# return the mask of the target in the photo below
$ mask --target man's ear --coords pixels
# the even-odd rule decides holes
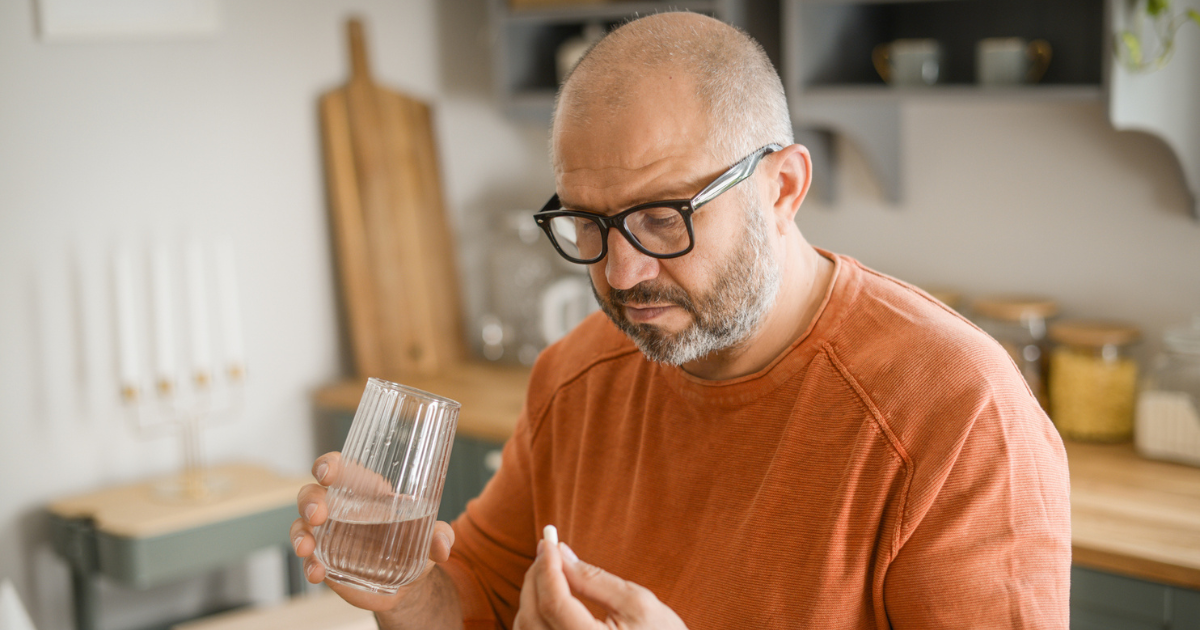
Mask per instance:
[[[802,145],[793,144],[769,156],[777,167],[771,171],[774,176],[772,190],[774,194],[773,212],[775,216],[777,228],[781,234],[795,221],[795,217],[810,188],[812,176],[812,162],[808,149]]]

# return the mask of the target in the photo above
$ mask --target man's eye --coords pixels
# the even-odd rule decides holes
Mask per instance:
[[[680,214],[672,209],[652,209],[643,211],[638,213],[637,221],[642,228],[655,230],[672,228],[676,226],[681,222],[681,218]]]

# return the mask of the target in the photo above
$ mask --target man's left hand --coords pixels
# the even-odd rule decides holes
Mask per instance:
[[[520,597],[520,603],[513,630],[577,630],[624,629],[687,630],[683,621],[648,589],[578,560],[567,544],[551,545],[544,540],[538,544],[538,556],[526,574]],[[608,618],[603,622],[596,619],[580,600],[572,594],[572,590],[607,610]]]

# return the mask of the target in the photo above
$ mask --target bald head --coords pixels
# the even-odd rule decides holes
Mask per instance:
[[[588,52],[563,84],[555,108],[551,148],[556,170],[558,165],[560,131],[564,125],[590,127],[596,121],[613,119],[651,106],[677,110],[686,107],[698,109],[705,129],[696,131],[706,139],[705,148],[717,161],[730,163],[768,143],[793,144],[793,134],[783,88],[775,69],[761,47],[744,32],[710,17],[691,13],[661,13],[631,21],[610,33]],[[686,85],[682,96],[693,102],[642,102],[656,93],[651,87],[667,79]]]

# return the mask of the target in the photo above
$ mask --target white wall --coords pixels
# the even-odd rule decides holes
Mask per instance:
[[[343,373],[316,119],[316,97],[346,77],[341,20],[351,9],[365,15],[377,77],[435,104],[446,197],[461,238],[469,310],[479,309],[482,222],[490,211],[539,205],[551,189],[544,128],[505,120],[489,99],[485,0],[226,0],[223,33],[211,40],[146,43],[43,44],[35,39],[31,0],[0,0],[0,481],[0,579],[13,578],[42,630],[70,628],[66,571],[47,549],[41,505],[57,496],[173,469],[180,463],[174,439],[140,440],[124,423],[116,397],[111,308],[105,301],[82,326],[96,338],[87,354],[79,352],[77,285],[105,300],[110,293],[107,258],[113,243],[229,234],[237,246],[251,378],[243,420],[207,432],[211,460],[253,459],[288,472],[306,472],[312,458],[310,391]],[[841,198],[832,208],[808,201],[797,220],[809,240],[916,283],[955,288],[970,296],[999,291],[1033,291],[1057,297],[1069,314],[1122,318],[1142,325],[1151,337],[1200,309],[1200,225],[1187,215],[1187,201],[1168,151],[1150,137],[1111,130],[1101,104],[959,102],[913,104],[904,115],[908,200],[898,208],[885,204],[855,148],[842,145]],[[265,556],[245,570],[139,595],[105,588],[104,627],[127,627],[243,589],[263,600],[278,596],[278,557]]]
[[[1157,139],[1141,133],[1114,131],[1107,121],[1103,104],[955,100],[947,102],[923,101],[908,106],[904,116],[904,162],[908,198],[897,207],[885,203],[860,153],[846,142],[838,145],[844,158],[838,178],[842,194],[833,207],[822,207],[814,198],[802,208],[797,224],[813,244],[857,257],[870,266],[918,284],[954,289],[969,298],[991,293],[1037,293],[1058,299],[1065,316],[1126,320],[1141,327],[1146,335],[1138,353],[1145,358],[1156,353],[1163,328],[1187,324],[1192,313],[1200,313],[1200,223],[1190,215],[1190,202],[1172,153]]]
[[[43,43],[35,35],[34,0],[0,0],[0,480],[0,579],[12,578],[41,630],[70,628],[67,570],[48,549],[42,505],[55,497],[172,470],[182,462],[176,438],[141,439],[128,426],[117,402],[109,257],[116,242],[128,243],[139,257],[152,240],[176,244],[190,237],[231,236],[238,256],[250,378],[244,416],[235,424],[213,427],[204,437],[211,461],[253,460],[290,473],[306,473],[313,457],[311,390],[344,374],[316,113],[317,95],[342,83],[347,75],[343,20],[351,11],[364,16],[377,79],[435,104],[447,200],[455,220],[493,208],[530,206],[548,196],[552,183],[544,155],[544,131],[511,124],[490,106],[486,66],[486,6],[483,0],[225,0],[223,29],[217,37],[190,41]],[[232,597],[269,599],[282,593],[279,556],[265,553],[245,569],[135,595],[106,587],[102,597],[102,627],[132,627]],[[463,248],[468,260],[479,246]]]

